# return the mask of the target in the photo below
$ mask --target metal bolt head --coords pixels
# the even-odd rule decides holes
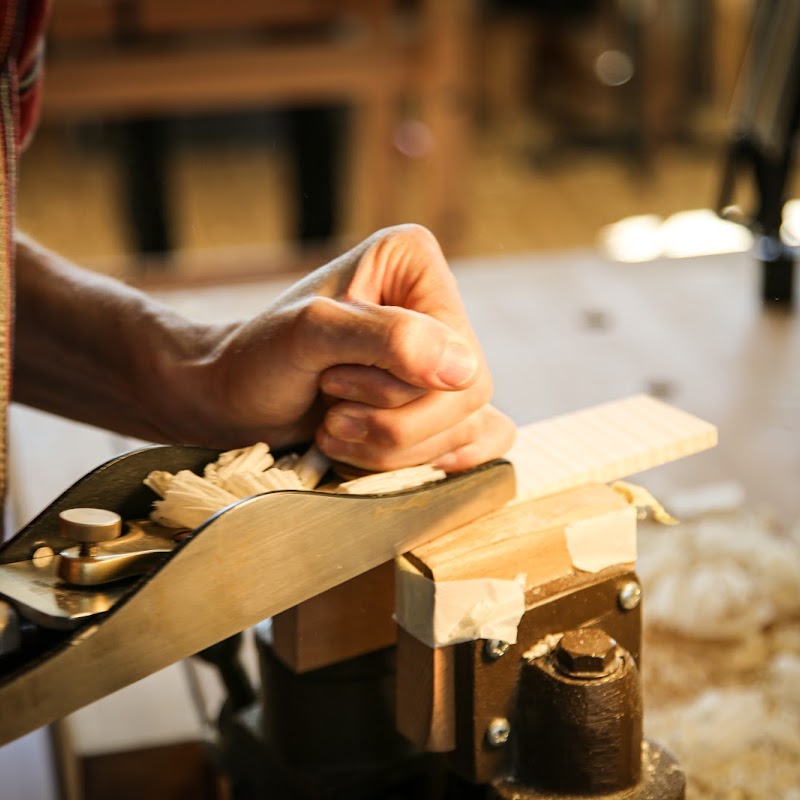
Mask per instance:
[[[642,596],[641,586],[635,581],[629,581],[622,585],[618,593],[618,603],[621,608],[626,611],[630,611],[639,606]]]
[[[491,720],[486,732],[486,739],[489,745],[496,747],[500,747],[504,745],[508,742],[510,736],[511,726],[507,718],[498,717]]]
[[[484,652],[487,658],[491,660],[496,660],[502,657],[510,649],[510,643],[500,640],[492,639],[494,640],[486,640],[484,646]]]
[[[598,628],[583,628],[566,632],[559,642],[555,650],[555,658],[558,668],[567,675],[574,677],[601,677],[607,675],[615,668],[617,660],[617,642]]]
[[[52,563],[55,557],[55,552],[52,547],[45,545],[39,545],[34,550],[31,558],[33,565],[38,568],[46,568]]]
[[[111,540],[120,536],[122,529],[122,521],[120,516],[114,512],[103,509],[89,508],[74,508],[62,511],[59,515],[59,531],[61,535],[76,542],[84,544],[92,544]]]

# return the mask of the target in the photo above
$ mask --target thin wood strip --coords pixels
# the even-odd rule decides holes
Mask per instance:
[[[712,424],[646,395],[638,395],[525,426],[518,431],[517,441],[506,457],[514,464],[517,477],[517,494],[514,503],[563,491],[588,483],[603,483],[625,477],[712,447],[717,443],[717,430]]]

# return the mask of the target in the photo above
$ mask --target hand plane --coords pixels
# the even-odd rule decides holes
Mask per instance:
[[[152,470],[200,471],[218,455],[216,451],[190,447],[150,447],[114,459],[84,477],[0,549],[0,624],[12,615],[20,619],[13,636],[0,634],[0,725],[0,745],[385,562],[391,558],[503,506],[515,495],[514,469],[508,461],[498,460],[419,488],[373,495],[349,495],[310,491],[271,491],[242,500],[223,509],[194,530],[169,530],[146,520],[154,495],[142,482]],[[118,536],[123,520],[128,530]]]

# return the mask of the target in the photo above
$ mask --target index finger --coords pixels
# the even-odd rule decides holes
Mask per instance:
[[[317,376],[329,368],[342,364],[357,364],[386,370],[400,380],[422,389],[459,390],[472,384],[480,374],[482,361],[477,347],[436,318],[409,309],[365,303],[350,303],[317,297],[303,303],[295,312],[293,330],[288,340],[290,347],[289,360],[293,368]]]

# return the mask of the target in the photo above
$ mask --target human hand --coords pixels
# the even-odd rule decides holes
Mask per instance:
[[[423,227],[407,225],[381,231],[351,251],[303,279],[255,319],[231,327],[201,367],[204,439],[218,446],[237,446],[261,439],[278,446],[313,438],[328,457],[368,469],[382,471],[431,461],[449,472],[461,470],[503,454],[513,442],[514,424],[489,404],[493,384],[483,354],[467,319],[454,278],[434,237]]]

